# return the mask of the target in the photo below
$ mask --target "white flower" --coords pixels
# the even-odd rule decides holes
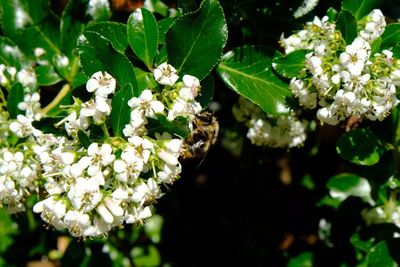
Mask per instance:
[[[136,150],[132,147],[128,147],[121,153],[121,159],[114,160],[114,169],[116,173],[116,178],[120,181],[125,183],[132,184],[136,181],[143,169],[144,165],[142,159],[137,156]]]
[[[164,164],[164,165],[161,172],[160,170],[157,174],[157,176],[160,182],[165,183],[172,184],[179,175],[180,174],[182,169],[181,164],[172,165],[166,164]]]
[[[134,209],[133,213],[132,214],[128,214],[125,220],[126,223],[131,224],[141,222],[146,219],[151,217],[152,215],[150,208],[147,205],[146,207],[138,209]]]
[[[88,166],[88,173],[91,177],[92,176],[96,175],[99,171],[101,171],[102,166],[106,166],[110,164],[115,160],[115,156],[112,152],[112,147],[108,144],[104,144],[99,148],[98,144],[96,143],[92,143],[88,148],[87,152],[88,156],[87,164],[88,163],[90,162],[90,166]]]
[[[105,206],[106,205],[101,204],[96,207],[96,210],[101,217],[106,223],[111,224],[113,223],[114,219],[113,215],[110,212]]]
[[[75,184],[73,185],[68,193],[68,197],[75,209],[79,210],[82,208],[83,211],[86,212],[93,210],[102,199],[104,195],[100,191],[98,183],[96,179],[92,178],[88,179],[82,178],[77,178]]]
[[[189,75],[184,75],[182,79],[183,81],[183,86],[179,91],[179,96],[185,100],[194,100],[194,99],[198,94],[200,90],[200,82],[196,77]]]
[[[176,73],[176,69],[172,66],[166,62],[164,62],[154,69],[153,72],[154,77],[157,82],[163,85],[169,85],[171,86],[175,84],[175,83],[179,78],[179,77]]]
[[[345,52],[341,53],[339,59],[343,66],[354,76],[359,76],[363,70],[365,62],[368,60],[370,52],[370,45],[363,38],[357,37],[352,44],[347,46]]]
[[[162,113],[164,109],[164,105],[159,101],[155,100],[153,100],[153,95],[149,89],[145,89],[138,98],[136,97],[131,98],[128,102],[128,105],[133,109],[141,109],[146,117],[156,118],[154,114],[161,113]]]
[[[34,71],[30,69],[23,69],[17,73],[17,78],[20,83],[25,87],[35,87],[36,85],[36,75]]]
[[[137,156],[139,156],[145,164],[148,160],[151,154],[154,150],[154,146],[152,142],[145,138],[142,138],[138,136],[133,136],[128,139],[129,143],[133,145],[136,151]]]
[[[46,222],[52,225],[57,229],[60,230],[66,227],[62,219],[66,213],[66,206],[64,202],[60,200],[58,201],[55,200],[54,197],[50,197],[46,199],[35,204],[34,208],[33,206],[33,211],[36,213],[41,213],[41,218]]]
[[[70,210],[65,214],[63,222],[68,229],[72,236],[77,237],[85,236],[85,231],[89,229],[91,225],[90,222],[90,218],[88,214],[78,211],[74,210]]]
[[[331,109],[326,107],[323,107],[317,111],[317,118],[323,122],[324,122],[331,125],[335,125],[339,123],[339,119],[337,114]]]
[[[21,138],[26,137],[32,133],[33,128],[31,124],[31,119],[30,119],[23,115],[18,115],[16,121],[12,121],[9,126],[9,129],[17,136]]]
[[[98,96],[105,98],[107,98],[109,94],[113,94],[115,90],[116,85],[116,81],[110,74],[106,72],[99,71],[95,73],[94,73],[88,81],[86,85],[86,88],[88,92],[93,92]]]
[[[35,57],[40,57],[44,55],[45,53],[46,55],[46,53],[45,49],[41,47],[38,47],[34,49],[34,53]]]

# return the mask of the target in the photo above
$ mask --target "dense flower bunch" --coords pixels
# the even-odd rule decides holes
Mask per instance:
[[[346,45],[340,31],[336,29],[336,25],[328,20],[328,16],[321,19],[316,17],[313,21],[306,24],[305,29],[297,32],[285,39],[282,37],[281,41],[286,53],[302,49],[308,49],[312,51],[306,55],[306,67],[309,75],[304,78],[293,78],[290,83],[293,94],[298,98],[301,105],[310,109],[318,108],[317,116],[322,122],[334,125],[351,116],[373,120],[382,120],[387,117],[391,109],[399,103],[396,94],[396,88],[399,84],[400,70],[400,61],[394,57],[390,50],[384,50],[380,53],[371,53],[371,43],[381,36],[385,29],[386,23],[382,12],[376,9],[361,20],[358,26],[358,35],[350,44]]]
[[[256,105],[242,97],[240,97],[238,103],[234,106],[232,110],[235,117],[238,121],[244,123],[249,129],[247,133],[247,136],[253,144],[260,146],[267,146],[276,148],[279,147],[294,147],[301,146],[304,142],[306,138],[307,121],[300,121],[293,111],[290,115],[270,116],[264,112]]]
[[[128,103],[131,111],[130,120],[123,130],[123,137],[111,137],[106,124],[112,108],[111,97],[116,91],[116,80],[108,73],[99,71],[93,74],[86,84],[86,90],[94,95],[86,103],[75,98],[75,103],[68,108],[66,117],[57,123],[56,127],[65,127],[66,136],[57,136],[53,134],[45,134],[32,126],[32,122],[40,117],[39,93],[26,94],[24,101],[18,105],[19,109],[24,110],[26,115],[18,115],[16,120],[9,121],[5,110],[1,112],[1,136],[9,137],[13,134],[25,141],[11,150],[3,146],[0,161],[0,198],[2,205],[12,212],[24,210],[24,201],[27,195],[40,191],[45,197],[34,206],[33,210],[41,214],[42,220],[58,229],[68,229],[72,236],[86,237],[106,234],[112,227],[120,226],[124,223],[140,223],[151,215],[150,205],[163,195],[161,187],[165,184],[171,184],[179,177],[181,166],[178,159],[184,138],[173,136],[167,132],[150,134],[147,128],[149,118],[155,120],[161,115],[171,122],[179,116],[187,119],[189,129],[196,114],[203,109],[195,99],[201,89],[199,79],[185,74],[179,83],[175,68],[165,62],[153,71],[154,78],[160,85],[152,91],[146,88],[138,97],[131,98]],[[94,125],[103,130],[105,136],[102,140],[90,141],[90,135]],[[85,145],[81,138],[89,140]]]

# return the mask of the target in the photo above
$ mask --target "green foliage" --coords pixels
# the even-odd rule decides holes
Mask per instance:
[[[337,21],[337,27],[340,31],[343,37],[346,42],[346,44],[351,44],[353,41],[357,36],[357,22],[354,16],[349,12],[345,10],[343,10],[338,14]]]
[[[130,83],[137,92],[137,84],[133,67],[128,58],[114,49],[111,44],[106,38],[95,32],[87,31],[79,38],[78,46],[79,54],[82,66],[84,71],[88,77],[98,71],[106,71],[116,78],[117,81],[121,87],[128,83]]]
[[[313,254],[310,252],[304,252],[293,258],[289,261],[288,266],[289,267],[312,267],[313,265]]]
[[[89,31],[95,32],[99,34],[104,37],[110,42],[114,49],[123,54],[128,46],[128,42],[126,30],[126,25],[124,24],[113,22],[98,22],[87,27],[86,30]]]
[[[16,118],[18,114],[21,114],[22,112],[18,107],[18,103],[22,102],[24,98],[24,90],[21,84],[17,83],[11,87],[9,95],[7,101],[7,108],[11,118]]]
[[[148,118],[148,126],[149,124],[148,130],[150,135],[154,135],[154,133],[160,133],[167,132],[174,136],[176,135],[180,137],[184,138],[189,134],[190,130],[188,126],[188,119],[184,117],[180,116],[176,117],[173,121],[169,121],[164,115],[158,114],[157,115],[157,119]]]
[[[381,157],[387,150],[387,148],[378,138],[372,131],[364,128],[360,128],[351,131],[345,134],[340,137],[337,143],[337,153],[343,158],[356,164],[370,166],[378,163]]]
[[[227,26],[222,8],[217,0],[204,0],[197,11],[182,16],[175,21],[166,33],[166,44],[169,62],[172,65],[177,69],[180,74],[189,74],[195,76],[201,80],[210,73],[213,68],[218,62],[221,56],[223,47],[225,46],[227,39]]]
[[[57,73],[54,69],[54,67],[49,65],[44,65],[42,66],[38,66],[35,70],[38,85],[43,86],[48,86],[53,85],[61,81],[62,81],[62,79]]]
[[[380,47],[381,51],[382,50],[397,46],[400,42],[400,23],[394,23],[388,25],[385,30],[381,37],[382,41]]]
[[[129,82],[122,88],[117,92],[113,98],[112,103],[111,122],[113,131],[115,136],[122,136],[122,132],[126,124],[128,124],[130,120],[130,107],[128,106],[128,102],[135,94],[133,87]]]
[[[368,267],[393,267],[398,266],[391,256],[390,256],[387,244],[385,241],[381,241],[381,242],[374,246],[371,250],[368,256]]]
[[[158,41],[159,35],[157,22],[153,14],[146,9],[142,8],[137,10],[130,15],[128,22],[127,32],[130,46],[138,58],[145,63],[146,66],[150,69],[152,69],[153,61],[157,51]]]
[[[360,20],[372,10],[378,6],[379,6],[381,2],[384,2],[381,0],[343,0],[342,7],[342,9],[351,12],[357,20]]]
[[[227,86],[239,94],[247,98],[262,108],[266,112],[271,114],[287,113],[286,100],[291,94],[288,84],[279,79],[274,73],[271,67],[273,51],[267,47],[253,46],[245,46],[230,51],[225,54],[217,68],[218,73]]]
[[[338,199],[338,200],[343,201],[350,196],[359,197],[363,199],[368,202],[373,203],[371,196],[371,187],[366,179],[354,174],[343,173],[338,175],[337,175],[330,178],[327,183],[326,186],[329,190],[331,197]]]
[[[275,71],[280,75],[286,78],[292,78],[296,77],[301,78],[306,76],[305,55],[311,51],[307,50],[297,50],[285,55],[278,55],[274,57],[272,61],[272,65]]]

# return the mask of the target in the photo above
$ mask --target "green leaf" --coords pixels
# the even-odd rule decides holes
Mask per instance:
[[[0,209],[0,235],[1,239],[0,246],[0,255],[7,250],[7,249],[13,242],[14,241],[12,236],[18,233],[18,228],[16,223],[12,220],[10,216],[5,210],[6,209]]]
[[[62,80],[60,76],[56,73],[53,66],[49,65],[42,65],[44,66],[39,66],[35,68],[35,71],[37,80],[37,84],[40,86],[46,86],[53,85],[61,81]]]
[[[132,49],[138,58],[145,63],[148,68],[151,69],[153,64],[153,61],[157,51],[158,39],[158,27],[157,22],[154,16],[151,12],[146,9],[142,8],[143,9],[138,9],[131,14],[128,20],[127,31],[129,43]]]
[[[32,124],[35,128],[39,129],[44,133],[50,133],[54,134],[58,136],[67,136],[67,132],[66,132],[63,124],[59,125],[58,124],[61,120],[65,118],[66,117],[44,117],[37,121],[32,122]]]
[[[122,136],[122,132],[126,124],[130,123],[130,108],[128,105],[128,101],[134,96],[134,92],[133,88],[131,84],[127,84],[116,93],[112,100],[112,104],[111,121],[113,131],[115,136]]]
[[[18,104],[24,100],[24,90],[21,84],[19,83],[15,83],[11,88],[8,96],[7,103],[7,108],[11,119],[16,118],[18,114],[22,114],[22,111],[18,108]]]
[[[34,48],[41,47],[45,49],[46,53],[43,57],[50,61],[54,53],[61,53],[59,46],[59,40],[58,19],[50,10],[50,1],[46,0],[16,0],[12,1],[6,0],[1,0],[0,2],[2,10],[1,15],[3,34],[13,40],[27,56],[33,56]]]
[[[372,248],[368,256],[368,267],[394,267],[398,266],[395,261],[394,261],[390,255],[388,247],[386,241],[382,241]]]
[[[2,63],[8,66],[12,66],[18,69],[21,69],[21,66],[28,64],[28,61],[18,47],[9,39],[5,37],[0,36],[0,63]]]
[[[383,2],[383,0],[343,0],[342,6],[342,10],[346,10],[352,13],[357,20],[359,20],[368,14]]]
[[[134,69],[132,65],[126,56],[116,51],[107,39],[100,35],[94,32],[86,31],[81,36],[78,41],[78,49],[82,67],[85,73],[88,77],[98,71],[106,71],[112,75],[117,81],[121,87],[130,82],[137,94],[137,86]]]
[[[362,128],[358,128],[342,135],[338,140],[336,149],[338,154],[343,158],[349,161],[359,165],[365,165],[370,166],[378,163],[381,157],[388,149],[383,145],[375,134],[370,130]]]
[[[168,62],[168,58],[166,46],[162,46],[164,47],[161,47],[156,57],[155,62],[156,65],[159,65],[165,62]]]
[[[215,82],[213,77],[211,74],[207,76],[201,81],[201,90],[199,96],[197,96],[196,101],[198,101],[203,109],[207,108],[209,104],[212,100],[214,95],[215,89]]]
[[[288,84],[283,82],[273,73],[271,65],[271,55],[275,54],[272,49],[265,47],[244,46],[230,51],[224,55],[221,62],[217,68],[217,72],[228,87],[260,106],[266,112],[272,114],[277,114],[286,113],[288,110],[285,103],[285,99],[292,95]]]
[[[326,13],[328,17],[330,22],[332,22],[336,21],[337,15],[338,15],[338,11],[332,7],[328,8],[328,9]]]
[[[126,49],[128,46],[128,42],[126,30],[126,25],[121,23],[113,22],[101,22],[93,24],[86,28],[87,31],[90,31],[95,32],[106,38],[112,44],[113,48],[119,52],[124,53]]]
[[[201,80],[207,76],[220,59],[223,47],[225,46],[227,39],[227,27],[223,11],[219,1],[215,0],[204,0],[197,11],[184,15],[177,19],[167,32],[166,37],[166,43],[169,63],[177,69],[180,74],[189,74],[195,76]]]
[[[379,51],[380,51],[380,49],[382,42],[382,38],[380,37],[378,38],[371,43],[371,55],[373,55]],[[394,57],[396,57],[395,54]]]
[[[400,42],[400,23],[394,23],[386,26],[384,33],[381,35],[382,43],[381,42],[380,50],[382,50],[397,46]]]
[[[369,183],[366,179],[354,174],[346,173],[341,174],[337,175],[330,178],[325,186],[330,190],[331,197],[343,201],[350,196],[359,197],[370,203],[374,203],[371,197],[371,187]]]
[[[167,16],[169,11],[169,7],[164,3],[160,0],[148,0],[147,3],[146,8],[153,13],[157,13],[165,17]]]
[[[161,257],[159,252],[157,249],[154,245],[150,245],[146,248],[138,246],[134,247],[130,253],[133,261],[136,266],[138,266],[155,267],[160,266],[161,262]]]
[[[151,241],[155,243],[159,243],[161,239],[162,228],[163,224],[163,217],[157,214],[155,214],[155,215],[148,219],[148,220],[144,226],[144,230],[148,237],[149,236],[151,240]]]
[[[309,53],[309,50],[297,50],[285,55],[279,55],[274,58],[272,65],[275,71],[280,75],[286,78],[295,78],[293,77],[302,78],[307,75],[306,71],[305,58],[306,54]]]
[[[310,252],[304,252],[291,259],[288,264],[288,267],[312,267],[313,265],[313,254]]]
[[[134,68],[135,73],[138,85],[138,94],[140,94],[143,90],[147,89],[145,88],[151,89],[155,88],[157,85],[157,83],[154,78],[152,74],[152,73],[147,72],[142,70],[138,68]]]
[[[351,44],[353,41],[357,36],[357,22],[354,16],[349,11],[343,10],[339,12],[337,19],[337,29],[341,31],[342,36],[346,42],[346,44]]]
[[[76,48],[79,35],[83,32],[85,25],[88,21],[85,17],[88,2],[85,0],[69,0],[68,3],[64,9],[61,17],[60,26],[60,41],[62,50],[65,54],[65,55],[71,59],[74,56],[72,51]]]
[[[165,36],[170,27],[174,21],[174,20],[175,19],[167,17],[169,18],[165,18],[159,21],[158,22],[158,27],[159,37],[158,44],[165,44]]]
[[[92,139],[91,141],[89,137],[84,131],[81,130],[78,130],[77,136],[80,143],[83,147],[87,149],[93,142],[92,143]]]
[[[171,134],[172,135],[176,135],[185,138],[189,133],[190,132],[188,120],[186,117],[179,116],[177,117],[172,121],[167,120],[167,119],[164,115],[158,114],[157,115],[157,119],[148,118],[148,123],[147,128],[150,135],[155,135],[153,134],[157,132],[160,133],[167,132]]]

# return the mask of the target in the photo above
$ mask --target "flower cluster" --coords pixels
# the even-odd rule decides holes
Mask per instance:
[[[383,32],[386,25],[384,17],[380,10],[374,10],[361,21],[359,35],[347,46],[339,31],[335,29],[335,25],[329,21],[327,16],[321,19],[315,18],[312,23],[307,23],[305,29],[294,34],[281,42],[287,53],[300,49],[308,49],[313,50],[306,57],[306,65],[309,75],[305,78],[292,78],[290,85],[294,96],[298,98],[301,105],[311,109],[318,107],[317,116],[324,123],[335,125],[351,116],[373,120],[382,120],[387,117],[393,107],[398,104],[395,87],[399,85],[400,61],[393,57],[393,53],[388,50],[384,50],[380,53],[371,54],[371,42],[379,37]]]
[[[260,146],[279,147],[294,147],[301,146],[304,142],[306,138],[306,134],[307,122],[299,120],[293,112],[288,115],[283,115],[275,117],[269,115],[264,112],[256,105],[242,97],[240,97],[238,103],[233,108],[233,114],[238,121],[244,123],[249,128],[247,136],[253,144]]]
[[[201,106],[195,99],[200,90],[199,79],[189,75],[182,76],[182,82],[177,82],[179,78],[171,65],[163,62],[153,73],[155,79],[159,84],[159,88],[143,90],[139,96],[131,98],[127,103],[131,109],[130,120],[123,130],[124,137],[107,137],[101,141],[92,143],[85,148],[80,141],[80,136],[84,133],[89,139],[92,123],[106,129],[105,120],[111,112],[110,96],[116,91],[116,80],[107,73],[101,72],[94,73],[85,86],[87,91],[93,93],[92,98],[84,103],[78,101],[70,107],[68,116],[58,123],[59,127],[63,124],[68,135],[67,137],[46,136],[34,148],[35,159],[40,162],[46,197],[34,206],[34,211],[41,214],[43,220],[57,229],[67,229],[73,236],[84,237],[104,235],[114,227],[126,224],[140,223],[151,216],[151,205],[163,195],[162,187],[167,184],[171,184],[178,178],[181,171],[181,165],[178,160],[184,139],[167,133],[149,133],[147,127],[150,119],[155,120],[161,115],[172,122],[178,115],[187,118],[189,126],[196,113],[201,112]]]

